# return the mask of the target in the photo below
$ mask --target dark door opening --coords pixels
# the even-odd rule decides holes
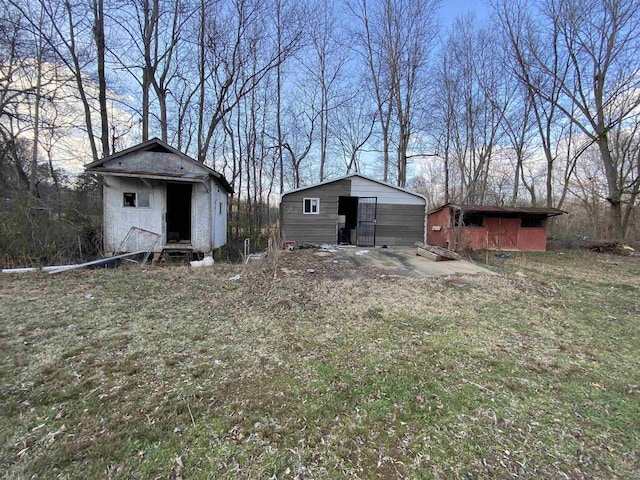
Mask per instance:
[[[191,241],[191,213],[192,187],[191,183],[179,184],[167,183],[166,219],[167,243],[178,243],[189,244]]]
[[[339,217],[338,228],[338,244],[346,245],[356,243],[356,236],[355,236],[358,220],[358,197],[351,197],[341,196],[338,200],[338,213]]]

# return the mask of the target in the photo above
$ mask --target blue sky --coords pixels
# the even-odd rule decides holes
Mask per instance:
[[[456,17],[471,12],[475,13],[478,20],[485,20],[488,16],[488,12],[489,8],[485,0],[442,0],[442,6],[440,10],[440,15],[443,22],[442,26],[446,29],[452,24]]]

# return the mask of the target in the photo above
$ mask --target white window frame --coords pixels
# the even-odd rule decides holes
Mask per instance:
[[[132,208],[152,209],[151,200],[151,195],[149,192],[141,191],[127,191],[123,193],[123,203],[122,205],[124,209]],[[142,195],[146,195],[148,199],[148,205],[143,207],[139,206],[140,196]],[[125,205],[125,195],[133,195],[134,205]]]
[[[308,215],[315,215],[319,214],[320,208],[320,199],[316,197],[315,198],[307,197],[308,198],[303,198],[303,214]],[[306,211],[306,207],[307,201],[309,201],[310,211]],[[315,212],[314,209],[314,204],[315,206]]]

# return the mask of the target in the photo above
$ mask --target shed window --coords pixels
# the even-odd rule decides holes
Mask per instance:
[[[123,203],[124,207],[136,207],[136,193],[126,193],[126,191],[123,195]]]
[[[303,203],[303,213],[306,214],[319,214],[319,205],[320,201],[319,198],[304,198]]]
[[[123,195],[123,206],[125,207],[150,208],[150,194],[145,192],[124,192]]]
[[[539,228],[544,227],[544,220],[546,220],[542,217],[523,217],[521,220],[521,227],[528,228]]]
[[[143,192],[139,192],[137,196],[137,204],[136,206],[140,208],[149,208],[150,206],[150,197],[149,193]]]
[[[462,225],[468,227],[483,227],[483,216],[475,214],[464,214],[463,221]],[[456,215],[455,222],[455,226],[459,226],[459,215]]]

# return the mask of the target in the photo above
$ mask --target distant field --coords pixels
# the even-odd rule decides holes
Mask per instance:
[[[183,267],[137,267],[46,275],[0,276],[0,470],[6,478],[157,478],[162,479],[239,478],[640,478],[640,258],[573,253],[519,254],[491,268],[501,276],[463,276],[419,279],[390,276],[374,269],[355,270],[308,251],[283,254],[279,260],[245,266],[217,265],[206,270]],[[228,280],[240,272],[240,281]]]

